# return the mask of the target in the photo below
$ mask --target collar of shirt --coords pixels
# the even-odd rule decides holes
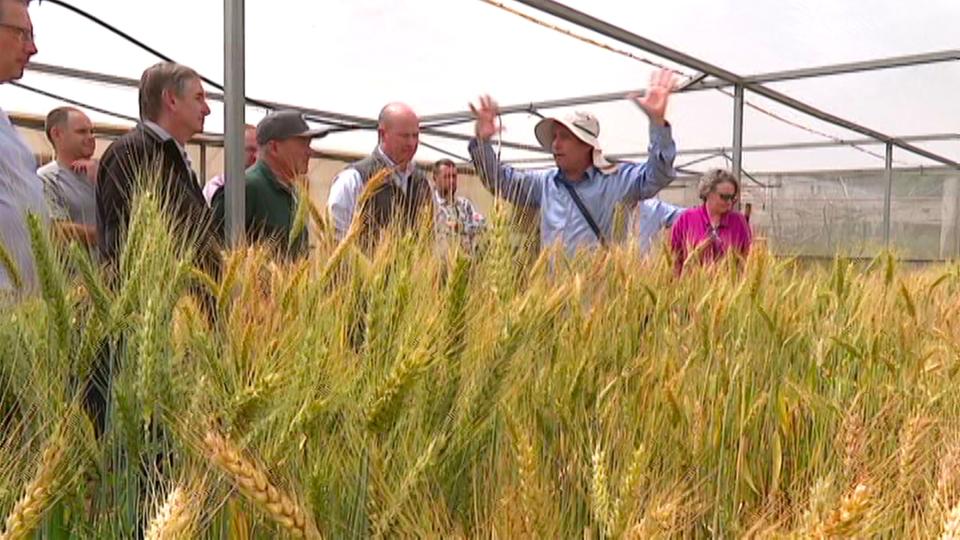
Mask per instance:
[[[431,186],[431,190],[433,194],[436,204],[443,206],[450,206],[455,205],[459,202],[460,198],[458,197],[454,197],[453,201],[448,201],[435,187]]]
[[[706,230],[713,229],[709,214],[706,208],[705,204],[700,206],[700,214],[703,220]],[[716,229],[720,230],[719,229],[727,227],[728,225],[729,212],[722,215]]]
[[[405,192],[409,179],[416,167],[415,163],[412,161],[403,169],[397,169],[396,163],[382,150],[382,145],[378,145],[375,151],[378,156],[389,166],[395,168],[394,173],[392,176],[394,184]]]
[[[575,187],[581,185],[585,185],[592,182],[598,178],[604,176],[605,174],[594,166],[591,165],[585,172],[585,176],[580,180],[573,180],[567,179],[562,171],[558,167],[553,176],[555,182],[559,183],[564,181]]]
[[[192,162],[184,147],[167,131],[162,127],[154,122],[147,120],[143,120],[143,126],[152,132],[163,142],[170,140],[173,140],[181,154],[187,166],[188,170],[193,171]]]
[[[289,194],[296,200],[297,196],[296,190],[293,186],[282,181],[278,177],[266,162],[262,160],[258,160],[252,168],[252,172],[258,172],[264,176],[273,188],[279,191],[285,192]]]

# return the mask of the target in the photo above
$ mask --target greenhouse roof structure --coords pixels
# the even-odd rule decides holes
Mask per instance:
[[[21,82],[0,87],[0,101],[7,110],[40,114],[65,101],[82,104],[94,120],[131,125],[137,116],[136,83],[142,70],[164,56],[195,68],[209,81],[212,111],[205,130],[223,134],[227,112],[254,124],[271,108],[298,107],[331,133],[313,147],[338,152],[366,153],[376,144],[375,119],[384,103],[404,100],[422,115],[421,160],[450,156],[464,161],[473,125],[466,104],[487,93],[504,105],[502,158],[522,166],[547,165],[553,159],[536,145],[532,127],[542,115],[557,115],[573,108],[591,110],[601,121],[601,141],[607,153],[620,158],[642,158],[647,142],[646,118],[623,97],[644,87],[652,70],[665,66],[678,72],[682,86],[667,111],[685,170],[698,171],[715,165],[754,171],[960,167],[960,57],[955,30],[960,4],[954,0],[919,0],[907,7],[895,0],[872,0],[868,2],[729,0],[677,0],[667,3],[567,0],[356,0],[267,2],[263,0],[169,0],[161,4],[124,0],[41,0],[31,8],[40,51]],[[216,88],[228,80],[226,96]]]

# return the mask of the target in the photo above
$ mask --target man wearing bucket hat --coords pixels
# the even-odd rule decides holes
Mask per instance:
[[[650,119],[649,157],[645,163],[612,163],[604,157],[599,141],[600,127],[598,120],[590,113],[576,112],[562,118],[543,118],[535,128],[535,135],[542,146],[554,155],[556,166],[548,169],[532,171],[515,169],[500,163],[489,140],[498,131],[497,118],[499,111],[496,103],[488,96],[481,97],[479,105],[469,105],[476,118],[476,137],[470,141],[469,150],[474,164],[485,186],[496,195],[522,206],[539,208],[541,216],[540,228],[542,247],[561,242],[568,253],[605,244],[611,236],[615,213],[619,204],[631,211],[639,200],[652,197],[675,178],[674,162],[676,151],[670,127],[665,118],[667,103],[674,86],[674,74],[666,69],[654,73],[649,87],[643,96],[630,94],[630,98]]]
[[[312,139],[324,136],[324,131],[310,128],[299,111],[287,110],[272,113],[263,118],[256,128],[256,142],[259,148],[257,161],[245,173],[245,227],[250,240],[269,243],[290,258],[305,254],[307,245],[306,231],[300,231],[294,240],[290,239],[298,204],[298,194],[296,182],[307,174],[311,151],[310,144]],[[225,209],[225,190],[220,189],[214,196],[212,206],[219,222],[223,220]]]

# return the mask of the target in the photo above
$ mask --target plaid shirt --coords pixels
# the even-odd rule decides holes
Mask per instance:
[[[478,212],[473,204],[469,199],[462,197],[456,197],[452,203],[447,200],[434,190],[435,214],[435,230],[438,241],[449,247],[451,238],[455,237],[459,238],[461,248],[467,253],[473,254],[477,247],[480,235],[486,227],[486,222],[484,216]]]

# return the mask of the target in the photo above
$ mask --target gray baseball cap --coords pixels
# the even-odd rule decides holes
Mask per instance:
[[[256,129],[256,139],[258,145],[263,145],[270,141],[287,139],[296,137],[311,138],[317,138],[327,135],[323,129],[311,129],[304,118],[302,113],[292,110],[275,111],[269,114],[261,120]]]

